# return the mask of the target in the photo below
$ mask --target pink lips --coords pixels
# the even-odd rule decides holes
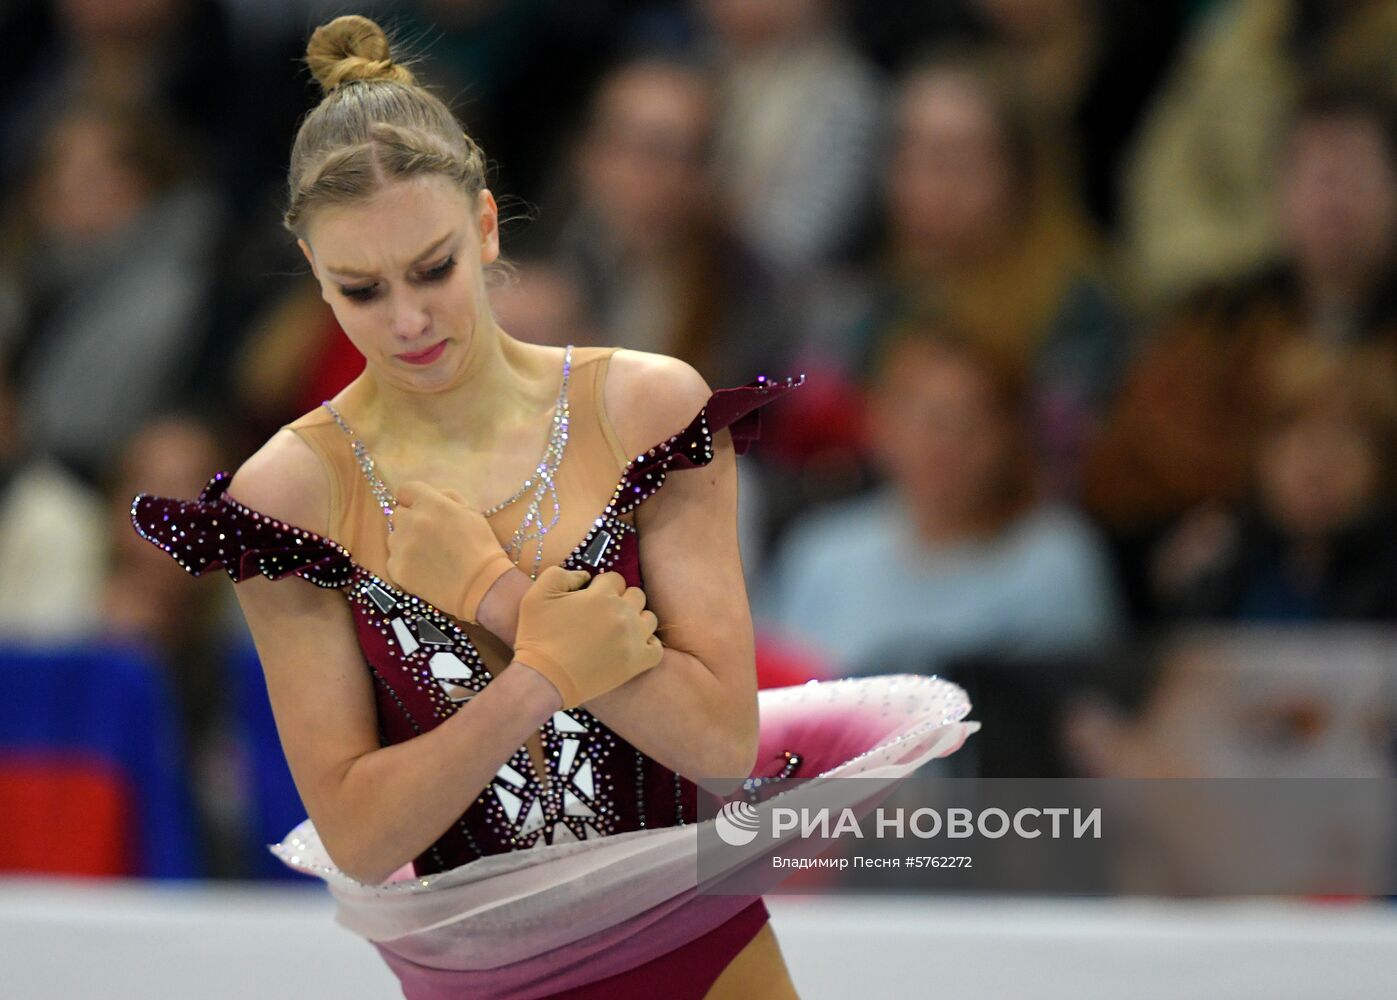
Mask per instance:
[[[401,353],[395,356],[411,364],[422,365],[429,364],[438,359],[444,351],[446,344],[445,340],[439,342],[434,346],[424,351],[416,353]]]

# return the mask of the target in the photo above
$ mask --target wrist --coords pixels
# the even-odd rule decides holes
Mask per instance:
[[[523,597],[533,582],[527,574],[515,566],[510,572],[500,575],[486,592],[477,610],[477,622],[511,648],[516,640],[520,605]]]
[[[555,712],[563,708],[563,700],[557,687],[543,674],[533,669],[523,669],[527,664],[515,659],[500,674],[499,681],[508,677],[512,687],[511,698],[521,705],[527,717],[541,725]]]
[[[516,567],[503,550],[496,550],[475,571],[467,581],[457,604],[457,616],[469,622],[479,622],[479,615],[485,596],[498,581]]]
[[[552,688],[559,703],[559,708],[570,708],[582,703],[581,693],[572,677],[554,658],[538,649],[528,648],[516,648],[512,665],[516,664],[527,668]]]

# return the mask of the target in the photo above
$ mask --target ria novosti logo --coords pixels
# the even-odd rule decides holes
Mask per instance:
[[[754,806],[747,802],[733,801],[724,804],[715,817],[715,828],[721,840],[727,844],[735,847],[748,845],[756,838],[759,828],[759,816]]]
[[[862,839],[869,835],[865,827],[872,820],[874,837],[901,837],[966,839],[978,836],[993,840],[1012,834],[1022,839],[1102,838],[1102,810],[1100,806],[1087,810],[1080,807],[1024,807],[1011,814],[1006,809],[990,807],[977,810],[954,806],[943,811],[925,806],[908,812],[902,807],[886,810],[880,807],[862,821],[854,809],[774,807],[770,811],[770,835],[780,842],[791,837],[833,839],[847,836]],[[749,802],[735,801],[724,804],[713,819],[720,840],[737,848],[751,843],[761,831],[762,814]]]

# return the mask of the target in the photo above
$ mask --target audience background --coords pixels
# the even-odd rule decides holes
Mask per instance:
[[[251,760],[261,753],[236,665],[249,641],[223,574],[194,582],[132,533],[126,511],[136,491],[188,496],[357,375],[361,365],[279,222],[291,137],[318,92],[299,58],[313,25],[350,10],[378,18],[486,150],[515,275],[491,294],[502,327],[534,343],[613,344],[685,358],[716,387],[804,371],[809,384],[764,414],[764,441],[741,461],[741,533],[764,687],[856,672],[935,671],[965,680],[987,725],[970,760],[986,775],[1149,771],[1122,727],[1073,699],[1146,667],[1119,651],[1142,631],[1287,625],[1315,638],[1346,622],[1384,635],[1397,619],[1397,10],[1388,0],[430,0],[329,5],[315,0],[9,0],[0,17],[10,56],[0,67],[0,641],[17,650],[134,647],[170,696],[184,778],[194,791],[202,875],[244,878],[264,871]],[[18,753],[0,737],[0,796],[57,810],[56,795],[13,783]]]

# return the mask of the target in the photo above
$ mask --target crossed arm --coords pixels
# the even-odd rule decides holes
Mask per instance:
[[[648,756],[690,779],[746,777],[753,767],[757,750],[757,704],[753,628],[737,538],[737,469],[731,435],[725,428],[714,435],[714,457],[706,466],[669,472],[664,487],[635,509],[647,607],[657,615],[664,651],[659,665],[584,705],[598,719]],[[712,391],[693,368],[660,355],[643,355],[647,373],[622,374],[618,395],[623,397],[630,377],[647,384],[646,403],[635,407],[607,405],[611,412],[629,417],[617,421],[617,432],[626,443],[642,442],[637,451],[683,426],[708,399]],[[478,613],[480,623],[512,647],[518,619],[518,603],[532,581],[517,567],[500,578],[485,595]]]
[[[278,730],[297,788],[329,851],[341,869],[366,882],[378,882],[427,848],[477,797],[496,771],[554,711],[559,694],[539,672],[511,665],[441,724],[416,738],[384,748],[379,745],[373,687],[363,662],[348,604],[338,591],[248,578],[235,588],[263,663]],[[666,647],[659,665],[586,704],[605,724],[664,766],[692,778],[745,776],[751,769],[757,721],[751,622],[736,538],[736,468],[730,434],[723,430],[714,439],[715,457],[708,466],[672,473],[663,488],[636,509],[646,593]],[[331,483],[317,456],[291,431],[285,429],[241,467],[228,493],[251,508],[315,529],[327,522]],[[670,408],[664,414],[630,405],[624,412],[647,412],[648,426],[625,430],[623,443],[656,441],[685,423],[710,395],[705,382],[685,365],[658,396]],[[477,612],[482,624],[513,646],[520,598],[532,581],[515,568],[494,584]]]

